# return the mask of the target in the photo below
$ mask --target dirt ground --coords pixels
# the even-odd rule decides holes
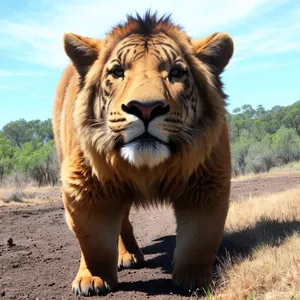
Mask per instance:
[[[77,299],[80,298],[71,294],[71,282],[76,274],[79,263],[79,250],[76,240],[65,224],[63,207],[61,202],[59,188],[40,192],[34,196],[45,200],[44,204],[33,205],[29,204],[21,204],[9,206],[0,206],[0,299]],[[109,294],[105,297],[112,299],[146,299],[150,298],[165,299],[190,298],[191,296],[182,296],[175,294],[171,280],[171,266],[172,254],[175,244],[175,223],[171,209],[164,208],[159,210],[143,211],[132,211],[131,219],[135,229],[135,234],[147,261],[145,268],[133,270],[123,270],[119,272],[119,288],[117,292]],[[266,177],[232,182],[231,201],[240,200],[253,196],[283,191],[300,186],[300,173],[291,173],[278,176]],[[225,256],[225,249],[230,253],[240,249],[244,246],[233,244],[228,236],[223,241],[218,254],[219,259]]]

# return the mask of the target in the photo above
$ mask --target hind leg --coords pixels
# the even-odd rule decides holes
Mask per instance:
[[[121,231],[119,236],[118,249],[119,253],[118,262],[118,269],[127,268],[136,268],[142,266],[144,263],[144,256],[139,247],[134,236],[133,229],[132,225],[129,220],[130,206],[124,213],[122,223]]]

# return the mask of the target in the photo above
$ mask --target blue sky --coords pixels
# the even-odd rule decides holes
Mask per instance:
[[[229,110],[249,103],[255,107],[260,104],[270,108],[275,105],[289,105],[300,99],[300,0],[252,0],[248,1],[234,0],[163,0],[142,1],[120,0],[63,0],[15,0],[13,1],[0,1],[0,128],[8,122],[19,118],[32,119],[45,119],[51,116],[53,98],[56,84],[63,70],[70,63],[63,50],[62,36],[65,31],[93,37],[102,38],[112,25],[124,19],[126,14],[136,12],[143,13],[150,7],[160,13],[172,13],[173,19],[182,25],[191,37],[202,37],[217,31],[225,31],[232,35],[235,43],[235,53],[223,76],[229,98]]]

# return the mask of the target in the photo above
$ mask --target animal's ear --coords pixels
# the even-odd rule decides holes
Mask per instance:
[[[231,58],[233,54],[234,50],[234,46],[232,38],[228,34],[224,33],[215,33],[205,38],[193,40],[191,41],[194,49],[196,57],[203,62],[209,65],[212,69],[212,70],[217,76],[221,74]]]
[[[66,33],[64,36],[64,47],[66,53],[72,61],[74,65],[81,77],[84,78],[90,67],[98,57],[100,51],[101,45],[101,41],[92,38],[84,37],[74,34],[70,33]]]

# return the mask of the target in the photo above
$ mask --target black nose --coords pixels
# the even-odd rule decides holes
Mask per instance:
[[[122,108],[126,113],[134,115],[146,123],[148,123],[156,117],[164,115],[168,113],[170,109],[170,105],[165,105],[165,103],[161,101],[155,101],[141,102],[136,100],[132,100],[126,105],[122,104]]]

